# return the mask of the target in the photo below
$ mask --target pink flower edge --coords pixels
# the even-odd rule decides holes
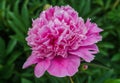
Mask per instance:
[[[67,58],[64,58],[60,56],[56,57],[52,60],[47,60],[49,59],[44,60],[40,60],[37,64],[35,63],[34,63],[38,57],[36,57],[30,56],[24,64],[23,67],[23,69],[29,67],[30,65],[35,64],[36,64],[34,72],[36,77],[38,77],[38,78],[42,76],[45,72],[46,71],[50,72],[48,73],[50,74],[57,77],[58,77],[73,76],[77,71],[78,73],[78,68],[80,64],[80,58],[76,56],[71,55]],[[32,64],[28,64],[31,63],[32,63]]]

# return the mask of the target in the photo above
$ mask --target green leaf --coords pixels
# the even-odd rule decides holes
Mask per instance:
[[[23,53],[19,51],[15,51],[17,52],[13,52],[8,60],[8,62],[7,62],[9,65],[14,63],[15,60],[19,58],[18,57]]]
[[[82,15],[85,16],[90,12],[91,4],[91,0],[86,0],[86,2],[82,11]]]
[[[22,77],[29,77],[33,76],[33,73],[31,73],[27,71],[27,72],[21,74]]]
[[[90,16],[94,16],[99,13],[102,9],[100,8],[96,8],[96,9],[92,11],[89,15]]]
[[[92,77],[90,76],[88,76],[88,83],[94,83],[92,81]]]
[[[85,83],[85,80],[88,80],[86,76],[83,76],[81,75],[82,73],[79,72],[75,74],[75,76],[73,76],[73,79],[74,79],[74,83]],[[82,77],[81,77],[82,76]],[[66,82],[67,83],[67,82]]]
[[[99,45],[100,47],[105,48],[113,49],[114,47],[114,45],[112,43],[108,42],[101,42]]]
[[[31,83],[33,82],[25,78],[21,78],[21,83]]]
[[[120,53],[116,53],[115,56],[114,54],[111,60],[112,61],[120,61]]]
[[[51,0],[51,2],[54,6],[56,4],[56,0]]]
[[[84,10],[85,5],[86,1],[85,0],[81,0],[80,4],[79,5],[79,10],[80,16]],[[77,6],[77,5],[76,4],[76,6]]]
[[[100,51],[103,56],[108,56],[108,54],[107,49],[102,49],[104,48],[101,49],[100,47]]]
[[[29,0],[25,0],[25,1],[22,8],[21,13],[22,11],[22,19],[26,27],[27,28],[28,28],[29,24],[29,12],[27,7],[28,1]],[[25,30],[27,31],[27,29]]]
[[[43,77],[39,78],[36,78],[35,76],[35,83],[41,83],[39,82],[43,83],[47,83],[46,82],[48,79],[48,77],[41,76]],[[50,83],[51,83],[51,82],[50,81]]]
[[[109,34],[109,32],[104,32],[103,34],[102,32],[103,40],[105,37],[106,39]]]
[[[120,79],[109,79],[105,80],[105,82],[103,83],[120,83]]]
[[[10,38],[15,39],[20,42],[22,43],[20,44],[26,44],[25,39],[24,37],[17,35],[11,35]]]
[[[0,36],[0,57],[4,55],[5,55],[5,42]]]
[[[15,47],[17,43],[17,40],[15,39],[11,39],[8,44],[7,49],[6,53],[7,51],[7,55],[11,53]]]
[[[12,21],[14,25],[16,25],[15,29],[16,28],[18,28],[18,30],[22,33],[26,33],[26,30],[24,25],[21,20],[21,18],[17,17],[14,13],[9,11],[8,13],[7,13],[9,18],[8,19]]]
[[[21,1],[17,0],[16,0],[13,11],[14,11],[15,15],[19,16],[19,7],[18,9],[19,3]]]
[[[112,70],[105,72],[103,75],[96,79],[93,83],[102,83],[107,79],[111,77],[113,73],[113,70]]]
[[[49,81],[52,83],[52,82],[57,83],[62,83],[66,81],[65,78],[61,78],[50,76],[49,77]]]
[[[107,0],[106,4],[105,5],[105,9],[107,10],[110,6],[111,0]]]
[[[1,6],[2,4],[1,10],[2,8],[2,16],[4,19],[5,15],[5,10],[6,4],[6,0],[3,0]]]
[[[0,71],[0,75],[3,77],[1,78],[7,79],[11,77],[13,73],[14,68],[14,64],[10,65],[4,65],[4,68],[3,66],[1,70]]]
[[[9,20],[8,19],[8,23],[15,33],[21,37],[25,37],[24,36],[22,33],[17,27],[14,23],[13,21]]]
[[[95,3],[101,6],[104,6],[104,4],[103,0],[94,0],[94,4]]]

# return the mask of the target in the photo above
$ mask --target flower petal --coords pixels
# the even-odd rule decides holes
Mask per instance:
[[[80,58],[76,56],[69,55],[67,58],[62,58],[64,57],[58,56],[56,57],[52,60],[51,65],[48,69],[47,71],[52,75],[59,77],[69,76],[73,76],[78,70],[78,68],[80,64]]]
[[[87,62],[91,62],[94,58],[94,55],[92,55],[98,53],[98,49],[96,45],[94,43],[93,45],[85,46],[79,48],[79,49],[72,51],[68,52],[71,54],[76,55],[82,58]]]
[[[95,34],[91,34],[86,36],[87,38],[80,43],[81,46],[85,46],[95,44],[93,43],[97,43],[97,42],[102,40],[102,36],[99,35],[99,33],[93,33]]]
[[[86,23],[85,24],[89,31],[89,33],[98,33],[104,31],[102,29],[98,27],[96,23],[92,23],[91,24],[90,19],[87,19]]]
[[[50,60],[44,60],[40,62],[35,66],[35,68],[34,73],[37,78],[38,76],[38,78],[42,76],[49,67],[50,65]]]
[[[37,56],[32,54],[30,57],[29,55],[29,57],[23,65],[22,69],[23,68],[24,69],[32,65],[33,64],[35,64],[39,62],[40,60]]]
[[[87,26],[88,32],[86,34],[86,39],[81,42],[81,46],[85,46],[95,44],[93,43],[97,43],[97,42],[102,40],[102,36],[100,36],[99,32],[100,32],[104,31],[96,25],[98,24],[92,23],[90,22],[90,18],[89,20],[88,18],[85,24],[86,28]]]

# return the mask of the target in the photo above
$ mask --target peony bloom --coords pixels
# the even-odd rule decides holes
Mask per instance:
[[[51,75],[59,77],[69,76],[73,76],[78,70],[81,61],[91,62],[94,58],[94,54],[98,53],[98,49],[96,45],[96,43],[102,39],[102,38],[99,33],[102,31],[95,23],[91,23],[89,18],[85,23],[84,20],[80,17],[79,17],[77,12],[72,8],[69,6],[60,6],[62,7],[54,6],[56,7],[51,7],[41,13],[39,17],[37,19],[33,20],[32,27],[33,28],[30,28],[28,32],[28,36],[26,39],[28,43],[32,50],[31,56],[27,59],[23,66],[23,69],[28,67],[32,65],[32,64],[36,64],[34,71],[36,77],[41,77],[46,71]]]

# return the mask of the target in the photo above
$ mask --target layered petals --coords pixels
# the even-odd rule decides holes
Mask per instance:
[[[85,39],[81,41],[81,46],[85,46],[95,44],[93,43],[97,43],[97,42],[102,40],[102,37],[99,33],[103,31],[102,29],[98,27],[96,23],[91,23],[89,18],[88,20],[87,18],[86,24],[85,22],[85,27],[86,25],[88,32],[87,30],[86,37]]]
[[[96,45],[94,44],[92,45],[81,47],[76,50],[71,51],[68,53],[79,56],[81,58],[87,62],[89,62],[93,60],[94,59],[94,55],[92,55],[98,53],[98,49]]]
[[[41,59],[37,57],[37,56],[32,54],[30,57],[29,55],[29,57],[23,65],[22,69],[23,68],[24,69],[30,66],[39,62],[40,60],[41,62]]]
[[[35,68],[34,72],[36,77],[41,77],[49,67],[50,65],[50,60],[42,60],[42,61],[38,63],[35,67]]]
[[[99,35],[99,33],[95,33],[93,34],[87,35],[85,40],[82,40],[80,44],[82,46],[93,45],[91,44],[97,43],[97,42],[102,40],[102,36]]]
[[[52,75],[59,77],[69,76],[73,76],[78,70],[78,68],[80,64],[80,58],[76,56],[71,55],[66,58],[64,58],[60,56],[56,57],[52,60],[51,65],[48,69],[47,71]]]

